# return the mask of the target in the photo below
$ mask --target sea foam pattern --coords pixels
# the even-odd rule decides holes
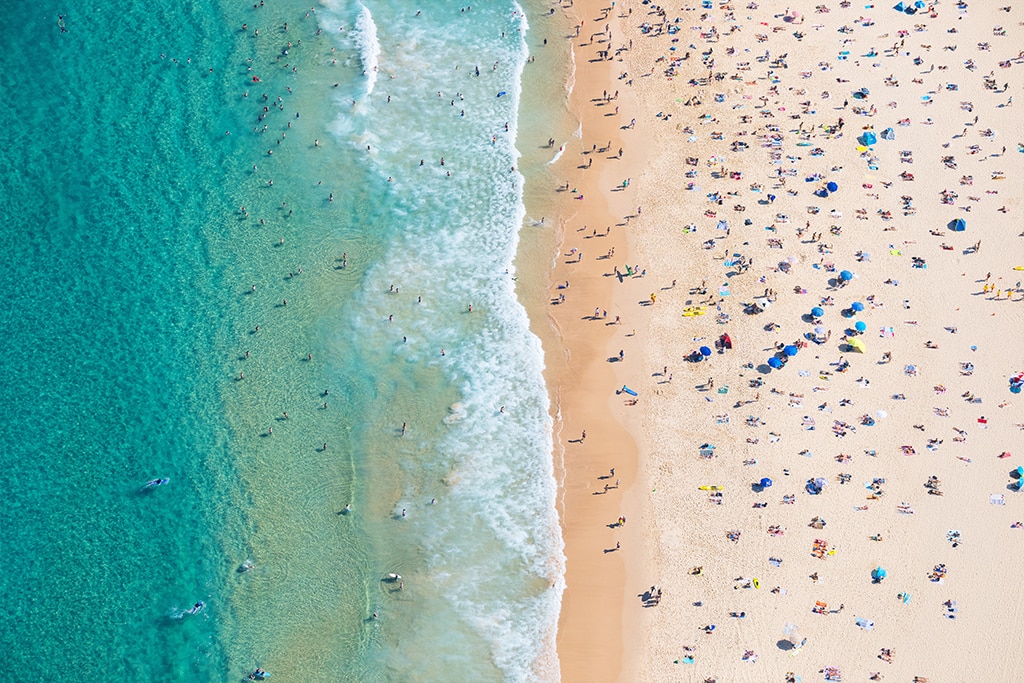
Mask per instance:
[[[542,350],[515,295],[513,260],[524,215],[515,141],[520,82],[526,58],[526,17],[516,3],[465,11],[432,9],[418,15],[385,3],[370,3],[379,29],[365,6],[354,7],[354,29],[338,43],[357,53],[364,68],[375,61],[381,81],[364,101],[349,92],[338,95],[339,119],[334,129],[342,141],[364,151],[364,162],[380,176],[380,192],[392,206],[388,250],[366,275],[363,288],[342,314],[360,340],[366,364],[375,368],[393,368],[395,384],[426,395],[447,397],[443,405],[426,407],[426,424],[409,422],[409,433],[385,455],[401,475],[388,513],[417,545],[418,560],[407,565],[405,580],[416,583],[421,609],[403,613],[408,621],[387,667],[405,677],[451,676],[454,665],[463,679],[557,680],[554,640],[562,590],[562,543],[556,515],[548,396],[542,379]],[[337,5],[329,20],[343,23],[345,8]],[[460,649],[480,655],[483,646],[489,657],[460,658]]]

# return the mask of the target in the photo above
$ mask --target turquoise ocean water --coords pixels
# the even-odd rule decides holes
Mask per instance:
[[[542,2],[412,3],[405,0],[241,3],[56,3],[6,3],[0,86],[0,215],[5,242],[2,284],[4,449],[0,458],[0,587],[6,603],[0,627],[5,676],[15,681],[234,681],[260,665],[282,681],[514,681],[558,678],[553,646],[562,588],[562,544],[556,518],[549,410],[540,346],[516,297],[516,251],[525,216],[523,174],[543,178],[548,152],[533,144],[519,157],[517,132],[548,135],[541,111],[564,98],[565,65],[553,58],[544,74],[529,74],[528,53],[564,32]],[[154,477],[169,477],[168,485],[141,490]]]

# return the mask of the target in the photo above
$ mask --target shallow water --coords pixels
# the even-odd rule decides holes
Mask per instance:
[[[114,9],[95,2],[75,7],[59,27],[57,7],[12,8],[10,49],[0,55],[0,79],[7,94],[1,203],[8,240],[5,383],[1,391],[10,431],[0,476],[6,496],[2,587],[13,599],[1,638],[11,680],[231,680],[260,665],[280,677],[307,680],[523,680],[558,677],[552,644],[562,588],[561,540],[555,516],[548,403],[540,347],[517,300],[514,260],[525,209],[516,140],[527,23],[516,3],[430,6],[419,15],[404,2],[390,1],[305,6],[289,1],[256,9],[213,3]],[[170,484],[141,492],[144,481],[169,476]],[[530,150],[524,162],[536,169],[546,153]],[[183,614],[199,599],[207,606],[196,615]],[[403,575],[401,584],[381,581],[391,571]]]

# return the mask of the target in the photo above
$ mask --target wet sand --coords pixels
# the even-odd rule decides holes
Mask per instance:
[[[639,495],[645,485],[637,477],[638,450],[634,434],[644,402],[628,405],[632,397],[616,389],[637,382],[642,353],[641,329],[647,324],[646,310],[635,311],[637,299],[646,295],[643,284],[616,277],[629,252],[629,227],[637,218],[633,185],[622,189],[622,181],[642,173],[648,152],[646,142],[627,126],[636,103],[626,89],[617,87],[617,62],[597,59],[597,52],[608,48],[604,22],[615,32],[619,19],[590,4],[578,3],[569,12],[584,22],[580,37],[572,39],[577,70],[569,108],[580,123],[581,136],[564,141],[564,153],[555,168],[569,185],[552,188],[558,195],[559,248],[545,305],[555,335],[544,343],[555,414],[556,463],[560,464],[562,491],[560,509],[567,554],[566,585],[557,642],[564,680],[611,680],[635,666],[636,647],[644,616],[631,609],[627,586],[643,576]]]

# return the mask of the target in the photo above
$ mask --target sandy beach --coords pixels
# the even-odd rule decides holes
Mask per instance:
[[[1024,60],[1018,56],[1024,8],[941,2],[897,12],[892,6],[799,3],[777,6],[692,2],[670,10],[643,3],[577,3],[562,8],[583,23],[573,42],[577,74],[572,101],[583,135],[565,143],[557,224],[563,238],[549,293],[552,324],[564,348],[545,344],[555,408],[567,569],[558,644],[563,680],[806,681],[957,681],[999,677],[1010,681],[1024,589],[1010,560],[1022,547],[1019,434],[1024,418],[1010,379],[1024,369],[1024,355],[1015,347],[1022,328],[1021,156],[1013,115]]]

